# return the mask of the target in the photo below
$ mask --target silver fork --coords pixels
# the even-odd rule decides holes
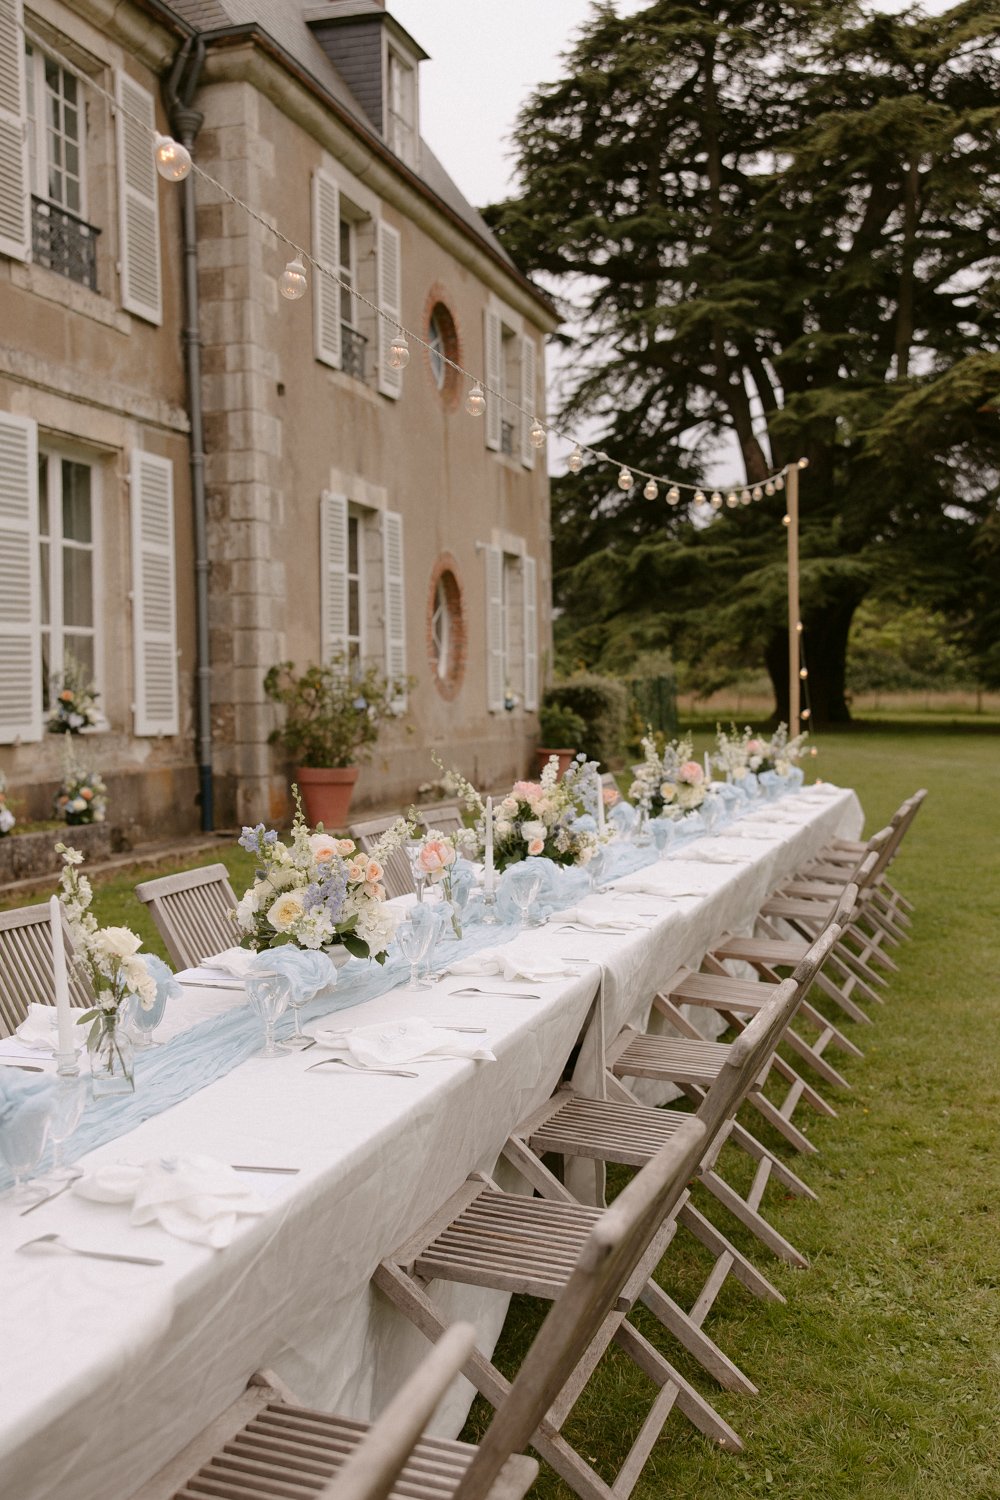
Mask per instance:
[[[62,1240],[58,1233],[47,1233],[16,1247],[20,1253],[35,1253],[36,1248],[51,1246],[79,1256],[101,1260],[149,1266],[162,1266],[165,1262],[161,1259],[116,1253],[95,1251],[72,1246]]]
[[[341,1066],[356,1072],[411,1078],[416,1078],[420,1076],[416,1071],[403,1069],[376,1067],[371,1067],[351,1062],[342,1058],[326,1058],[309,1066],[305,1071],[310,1071],[330,1065]]]

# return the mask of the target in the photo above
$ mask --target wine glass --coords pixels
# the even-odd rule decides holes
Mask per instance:
[[[431,980],[419,978],[420,964],[429,951],[440,929],[438,915],[434,908],[419,903],[411,907],[397,928],[395,936],[400,954],[410,966],[408,987],[415,989],[433,988]]]
[[[129,1021],[134,1037],[134,1045],[140,1049],[149,1048],[153,1045],[152,1034],[162,1019],[166,1002],[166,991],[164,987],[158,986],[156,997],[149,1008],[144,1008],[137,995],[130,1008]]]
[[[259,1055],[268,1058],[282,1056],[275,1043],[275,1028],[277,1021],[288,1006],[292,987],[291,982],[287,975],[267,970],[256,970],[249,973],[246,979],[246,993],[252,1005],[265,1024],[265,1047]]]
[[[18,1206],[36,1203],[45,1192],[31,1187],[29,1180],[41,1160],[44,1151],[52,1114],[52,1096],[49,1088],[21,1095],[15,1100],[0,1128],[0,1152],[15,1177],[11,1201]]]
[[[288,1006],[293,1012],[294,1029],[291,1035],[282,1039],[277,1045],[280,1049],[288,1051],[305,1050],[314,1044],[314,1039],[304,1034],[301,1028],[301,1010],[309,998],[303,989],[291,984],[288,999]]]
[[[539,919],[529,915],[530,909],[535,901],[541,888],[542,880],[542,872],[535,864],[534,860],[530,858],[512,867],[507,878],[507,887],[512,900],[520,915],[522,927],[541,926]]]
[[[74,1133],[79,1123],[88,1098],[88,1089],[86,1079],[79,1077],[59,1077],[50,1099],[51,1111],[49,1134],[52,1144],[52,1166],[43,1176],[42,1181],[56,1183],[74,1180],[83,1175],[82,1168],[62,1164],[62,1147]]]
[[[414,880],[417,902],[422,904],[426,873],[419,864],[419,856],[423,846],[423,836],[404,840],[403,847],[409,859]]]

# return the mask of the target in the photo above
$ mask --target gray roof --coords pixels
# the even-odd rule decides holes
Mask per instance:
[[[187,23],[198,30],[208,32],[235,25],[256,24],[270,36],[292,59],[309,72],[319,85],[354,117],[365,131],[371,134],[371,125],[365,112],[307,25],[302,0],[169,0],[172,9]],[[464,223],[514,270],[514,263],[475,208],[468,202],[426,142],[422,140],[419,177]]]

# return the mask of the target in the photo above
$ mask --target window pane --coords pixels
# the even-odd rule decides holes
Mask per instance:
[[[39,528],[41,534],[48,536],[49,530],[48,492],[47,488],[48,462],[46,455],[40,453],[38,461]]]
[[[73,657],[83,670],[82,674],[88,682],[93,682],[95,675],[94,636],[66,634],[64,638],[64,658]]]
[[[43,542],[40,547],[40,620],[43,625],[48,625],[51,621],[50,578],[50,548],[47,542]]]
[[[351,516],[348,520],[348,573],[355,576],[359,574],[359,520]]]
[[[339,228],[340,242],[340,258],[342,268],[349,271],[351,267],[351,226],[349,220],[341,219]]]
[[[47,711],[51,706],[51,643],[49,631],[42,631],[41,640],[42,699],[42,711]]]
[[[62,460],[62,514],[64,539],[87,543],[92,542],[91,493],[91,471],[89,466],[66,460]]]
[[[353,637],[360,637],[360,588],[357,580],[350,580],[348,587],[348,636]]]
[[[92,553],[90,549],[66,547],[63,552],[63,618],[66,629],[74,626],[93,627]]]

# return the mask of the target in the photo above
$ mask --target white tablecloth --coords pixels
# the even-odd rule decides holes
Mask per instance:
[[[376,1263],[421,1223],[474,1170],[491,1168],[512,1126],[549,1095],[593,1011],[600,969],[588,965],[579,977],[507,987],[540,991],[541,999],[449,998],[465,981],[456,977],[428,992],[397,990],[337,1016],[337,1025],[359,1025],[418,1012],[436,1023],[484,1024],[497,1064],[452,1060],[421,1064],[418,1079],[357,1075],[339,1068],[305,1072],[322,1054],[315,1048],[277,1060],[256,1059],[88,1157],[83,1164],[203,1152],[227,1162],[299,1166],[298,1176],[254,1178],[274,1208],[260,1220],[246,1220],[233,1243],[221,1253],[184,1243],[156,1227],[131,1228],[125,1210],[65,1194],[20,1220],[8,1200],[0,1203],[0,1495],[17,1500],[122,1500],[235,1398],[255,1368],[274,1368],[303,1401],[363,1417],[382,1405],[427,1346],[368,1284]],[[776,803],[771,827],[746,823],[742,833],[700,842],[646,873],[674,889],[704,888],[706,894],[668,904],[644,894],[614,905],[647,925],[619,936],[541,929],[518,938],[525,948],[598,960],[603,972],[603,1030],[613,1036],[626,1019],[642,1020],[656,986],[682,963],[695,963],[721,930],[747,931],[767,890],[834,834],[856,838],[863,820],[855,794],[827,787]],[[52,1230],[81,1246],[163,1258],[160,1268],[14,1254],[17,1244]],[[474,1316],[485,1344],[499,1333],[507,1299],[472,1289],[446,1287],[439,1300],[449,1316]],[[241,997],[205,989],[177,1001],[161,1035],[239,1002]],[[439,1420],[438,1430],[458,1431],[468,1402],[460,1393]],[[593,1025],[583,1073],[599,1066]]]

